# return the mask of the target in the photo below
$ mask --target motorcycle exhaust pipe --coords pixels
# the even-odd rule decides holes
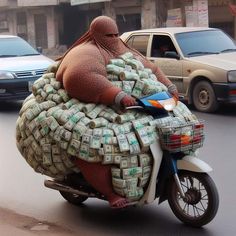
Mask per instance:
[[[68,192],[74,194],[81,195],[89,197],[93,197],[101,199],[103,198],[99,198],[96,194],[92,193],[88,193],[81,191],[80,191],[69,186],[65,185],[61,183],[56,182],[52,180],[45,180],[44,182],[44,186],[48,188],[53,189],[59,191]],[[131,202],[127,203],[127,206],[133,206],[138,204],[138,201],[133,201],[135,202]]]
[[[90,197],[95,197],[97,196],[93,193],[88,193],[81,191],[78,190],[66,185],[56,182],[52,180],[45,180],[44,182],[44,186],[48,188],[60,191],[67,192],[74,194]]]

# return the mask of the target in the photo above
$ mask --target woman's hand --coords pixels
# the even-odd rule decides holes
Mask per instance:
[[[178,102],[179,98],[177,87],[173,84],[169,84],[171,85],[167,86],[169,94],[170,93]]]
[[[135,98],[132,97],[128,95],[125,95],[121,101],[120,104],[121,102],[121,106],[126,107],[137,105],[137,103],[135,99]]]
[[[134,98],[131,96],[127,94],[123,91],[121,91],[116,95],[115,100],[115,104],[123,108],[130,106],[136,105],[137,103],[135,99],[136,98]]]

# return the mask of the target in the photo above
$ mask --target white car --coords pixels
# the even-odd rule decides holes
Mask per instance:
[[[236,102],[236,48],[235,41],[222,31],[218,29],[197,27],[175,27],[173,28],[163,28],[149,29],[127,32],[121,35],[121,39],[127,43],[131,47],[136,49],[149,59],[158,65],[169,79],[178,87],[179,95],[190,103],[193,103],[197,110],[205,112],[212,112],[216,110],[221,101],[226,103]]]
[[[18,100],[26,98],[31,92],[32,85],[35,80],[39,78],[54,61],[46,57],[41,54],[28,43],[20,37],[11,35],[0,35],[0,101],[14,100]]]

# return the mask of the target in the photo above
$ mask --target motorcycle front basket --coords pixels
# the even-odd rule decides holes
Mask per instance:
[[[169,151],[170,153],[183,152],[187,152],[194,151],[199,148],[203,146],[203,142],[205,137],[204,132],[204,121],[193,122],[189,122],[183,125],[177,126],[159,127],[158,129],[160,142],[163,149]]]

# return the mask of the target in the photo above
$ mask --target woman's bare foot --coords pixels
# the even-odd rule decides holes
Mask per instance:
[[[127,207],[128,203],[127,199],[124,198],[117,195],[113,195],[113,196],[109,198],[110,207],[112,208],[119,209]]]

